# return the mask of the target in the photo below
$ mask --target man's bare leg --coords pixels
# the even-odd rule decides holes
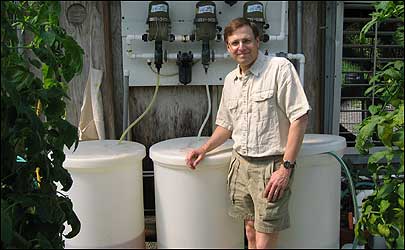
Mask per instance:
[[[278,232],[270,233],[266,233],[256,232],[256,248],[259,249],[275,249],[277,246],[277,242],[279,233]]]
[[[256,249],[256,232],[254,226],[254,221],[250,220],[245,220],[245,227],[246,235],[248,242],[248,249]]]

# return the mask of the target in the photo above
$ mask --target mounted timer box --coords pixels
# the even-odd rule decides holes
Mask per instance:
[[[271,55],[280,52],[287,52],[288,48],[287,28],[288,24],[288,6],[287,1],[278,2],[268,1],[121,1],[122,17],[122,29],[123,69],[129,72],[129,86],[154,86],[156,82],[156,72],[161,71],[160,85],[181,85],[185,84],[198,85],[222,85],[226,75],[236,67],[236,63],[230,58],[223,40],[223,31],[225,27],[232,19],[244,16],[257,24],[260,31],[260,50]]]

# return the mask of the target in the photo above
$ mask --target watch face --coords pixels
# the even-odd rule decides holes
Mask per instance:
[[[294,167],[293,163],[292,165],[290,161],[284,161],[284,163],[283,164],[286,169],[289,169]]]

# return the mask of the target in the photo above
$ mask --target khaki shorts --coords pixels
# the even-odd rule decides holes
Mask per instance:
[[[233,151],[228,176],[227,183],[229,195],[232,205],[229,210],[229,215],[235,218],[247,220],[254,220],[254,226],[256,231],[264,233],[271,233],[280,231],[286,229],[290,226],[290,220],[288,210],[288,204],[291,194],[291,184],[293,180],[293,170],[291,174],[288,186],[281,198],[275,202],[270,202],[263,197],[263,193],[272,173],[280,167],[282,162],[282,155],[263,157],[244,157]]]

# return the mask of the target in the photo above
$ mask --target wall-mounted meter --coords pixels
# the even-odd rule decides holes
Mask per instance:
[[[201,60],[206,74],[208,69],[211,58],[210,45],[210,40],[214,40],[216,38],[217,28],[217,22],[218,24],[216,13],[216,6],[214,2],[210,1],[200,1],[196,4],[194,24],[195,22],[195,39],[198,41],[202,40],[202,49]]]
[[[217,24],[218,22],[216,12],[216,6],[214,2],[210,1],[200,1],[196,4],[194,24],[196,28],[195,32],[196,40],[213,40],[216,38],[217,28]]]
[[[195,85],[222,85],[226,75],[236,67],[236,63],[230,58],[223,40],[223,31],[225,27],[231,20],[245,15],[257,24],[261,33],[260,50],[272,54],[280,52],[288,52],[288,1],[164,1],[121,1],[122,25],[123,70],[129,70],[129,86],[154,86],[156,81],[155,68],[160,70],[160,85],[180,85],[184,84]],[[271,26],[266,32],[269,40],[265,43],[266,38],[265,29],[267,23]],[[207,75],[204,71],[209,70]],[[155,66],[150,66],[152,62]]]
[[[148,27],[149,25],[147,40],[151,41],[153,40],[162,41],[166,41],[169,39],[170,23],[169,10],[169,6],[167,2],[163,1],[151,1],[149,4],[147,21]]]
[[[268,35],[264,33],[264,29],[267,29],[269,26],[266,22],[264,14],[265,14],[265,10],[264,6],[261,2],[257,1],[249,1],[244,4],[243,11],[243,16],[251,22],[252,22],[258,27],[259,31],[260,41],[266,42],[270,39]]]
[[[150,41],[154,40],[155,42],[154,63],[158,73],[161,69],[163,62],[163,54],[162,41],[168,41],[169,39],[170,26],[169,7],[168,3],[164,1],[151,1],[149,4],[147,21],[146,22],[149,27],[147,31],[148,33],[144,35],[143,40],[146,41],[146,40]]]

